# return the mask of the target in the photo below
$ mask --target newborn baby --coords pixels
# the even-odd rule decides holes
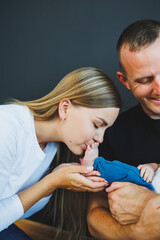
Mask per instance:
[[[86,151],[84,157],[80,159],[81,164],[84,165],[93,165],[94,169],[100,172],[102,177],[106,179],[111,185],[112,182],[119,181],[130,182],[138,184],[147,187],[148,189],[156,191],[158,193],[160,193],[160,171],[159,164],[156,163],[144,164],[139,165],[137,168],[133,166],[123,163],[117,160],[111,161],[106,160],[102,157],[98,157],[98,144],[95,143],[90,146],[89,145],[86,147]]]

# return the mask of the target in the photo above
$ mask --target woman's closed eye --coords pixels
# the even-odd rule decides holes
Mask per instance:
[[[99,127],[97,124],[93,123],[94,126],[97,130]]]

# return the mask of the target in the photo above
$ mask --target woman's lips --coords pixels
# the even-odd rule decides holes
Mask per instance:
[[[86,144],[82,144],[82,147],[85,151],[87,149],[87,145]]]

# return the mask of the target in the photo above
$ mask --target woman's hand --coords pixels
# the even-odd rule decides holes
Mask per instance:
[[[45,177],[47,178],[48,176],[48,180],[50,183],[50,194],[57,188],[62,188],[74,191],[85,191],[96,192],[104,190],[108,184],[107,184],[106,180],[100,177],[99,178],[99,173],[97,171],[93,171],[93,167],[91,166],[81,166],[80,164],[76,163],[72,163],[68,164],[62,164],[57,167],[53,170],[54,171]]]
[[[57,167],[50,173],[44,177],[39,181],[30,187],[21,192],[17,193],[20,199],[23,206],[25,212],[37,202],[42,198],[46,197],[50,195],[58,188],[62,188],[74,191],[87,191],[96,192],[104,190],[106,186],[107,185],[105,180],[100,177],[98,172],[97,171],[93,171],[93,167],[91,166],[81,166],[80,164],[76,163],[73,163],[69,164],[62,164]]]

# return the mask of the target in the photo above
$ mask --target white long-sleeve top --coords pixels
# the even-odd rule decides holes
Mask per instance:
[[[21,202],[17,194],[23,190],[31,186],[41,179],[47,170],[57,151],[56,143],[52,142],[48,143],[44,152],[40,147],[38,143],[35,131],[34,120],[33,116],[28,107],[14,104],[9,105],[1,105],[0,108],[0,231],[6,228],[15,221],[20,218],[24,218],[30,216],[44,207],[48,202],[50,197],[43,198],[34,205],[24,214],[24,210]]]

